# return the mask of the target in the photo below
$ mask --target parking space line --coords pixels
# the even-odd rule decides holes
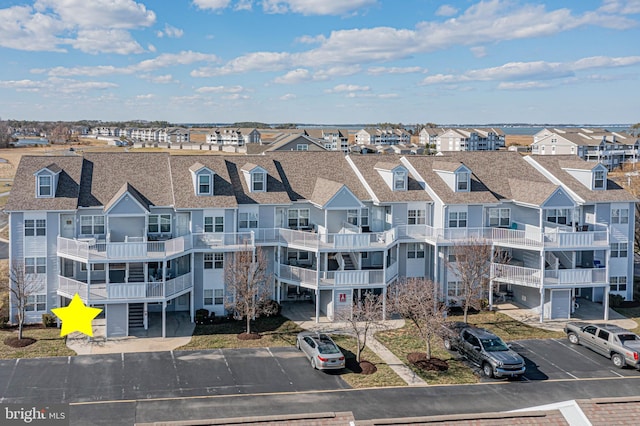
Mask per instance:
[[[580,378],[567,371],[560,367],[556,364],[545,357],[534,351],[531,348],[527,348],[527,350],[544,360],[554,367],[563,372],[569,376],[577,380],[580,380]]]
[[[289,381],[289,383],[292,387],[293,386],[293,382],[292,382],[291,378],[286,372],[276,356],[272,353],[269,347],[267,347],[267,350],[272,357],[275,361],[283,374],[286,376]]]
[[[588,360],[592,363],[597,365],[601,365],[602,364],[585,355],[577,350],[571,345],[567,345],[567,344],[555,339],[551,339],[556,342],[562,346],[572,351],[582,357]],[[588,350],[589,348],[584,347]]]
[[[617,375],[619,377],[625,377],[625,376],[618,373],[612,370],[608,370],[615,375]]]

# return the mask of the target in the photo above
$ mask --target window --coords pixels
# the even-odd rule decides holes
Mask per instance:
[[[38,197],[50,197],[53,195],[52,190],[52,177],[48,175],[38,176]]]
[[[42,219],[36,220],[25,220],[24,228],[25,236],[46,236],[46,220]]]
[[[265,174],[261,172],[254,172],[251,177],[252,181],[252,187],[251,191],[254,192],[261,192],[265,190]]]
[[[463,228],[467,227],[467,212],[449,212],[449,227],[452,228]]]
[[[224,217],[219,217],[221,216],[216,217],[204,216],[204,232],[224,232]]]
[[[604,340],[607,341],[608,341],[609,337],[609,332],[605,330],[600,329],[598,335],[599,338]]]
[[[506,208],[490,208],[489,211],[489,226],[494,227],[510,227],[510,209]]]
[[[424,210],[408,210],[408,224],[410,225],[414,225],[425,224],[426,222],[426,211]]]
[[[461,283],[457,281],[449,281],[447,284],[447,293],[449,297],[454,297],[461,296],[463,292],[463,289]]]
[[[546,212],[546,220],[549,222],[561,224],[568,224],[569,210],[567,209],[547,209]]]
[[[409,259],[420,258],[424,258],[425,256],[425,244],[421,243],[412,243],[408,244],[408,252],[407,256]]]
[[[148,233],[171,233],[171,215],[149,215],[148,226]]]
[[[393,175],[394,179],[394,187],[393,185],[394,190],[403,191],[401,190],[406,190],[406,172],[402,170],[398,170],[400,171],[395,171]]]
[[[594,189],[604,189],[605,185],[605,172],[602,170],[597,170],[593,172],[594,178]]]
[[[214,268],[217,269],[223,269],[224,267],[224,253],[214,253]]]
[[[308,144],[297,144],[296,149],[298,151],[308,151],[309,147]]]
[[[628,243],[611,243],[611,258],[627,258]]]
[[[211,194],[211,175],[209,174],[202,174],[198,175],[198,194],[201,195],[206,195]]]
[[[360,222],[360,226],[364,227],[365,226],[369,226],[369,212],[368,208],[362,208],[361,211]]]
[[[288,212],[288,227],[293,229],[300,228],[305,228],[309,227],[309,209],[289,209]]]
[[[92,264],[91,266],[91,270],[94,271],[104,271],[105,269],[105,264]],[[80,263],[80,267],[81,271],[86,271],[87,269],[87,264],[83,263]]]
[[[611,223],[614,224],[627,224],[629,221],[629,210],[627,209],[612,209],[611,212]]]
[[[84,235],[88,235],[105,234],[105,221],[104,216],[81,216],[80,219],[81,228],[80,233]]]
[[[205,289],[204,292],[204,305],[213,305],[214,297],[213,298],[214,292],[214,290],[210,289]]]
[[[213,253],[204,253],[204,257],[203,255],[204,261],[204,269],[213,269]]]
[[[46,257],[29,257],[24,259],[25,265],[25,274],[46,274]]]
[[[224,293],[223,289],[215,289],[214,292],[214,304],[218,305],[222,305],[224,302]]]
[[[456,190],[459,191],[468,191],[469,189],[469,173],[465,172],[460,172],[456,173]]]
[[[253,213],[246,212],[242,213],[239,213],[238,218],[239,216],[239,221],[238,225],[240,229],[258,228],[258,213]]]
[[[627,290],[627,277],[625,276],[614,276],[610,277],[610,290],[616,292],[626,292]]]
[[[358,225],[358,210],[354,209],[352,210],[347,210],[347,221],[348,223],[353,225],[356,226]]]
[[[26,311],[46,311],[46,294],[40,294],[36,295],[29,295],[27,298],[27,304],[25,308]]]

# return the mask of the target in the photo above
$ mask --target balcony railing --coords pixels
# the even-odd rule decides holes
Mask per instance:
[[[576,285],[605,284],[607,277],[605,268],[599,268],[544,270],[542,274],[540,269],[504,264],[493,263],[491,266],[491,278],[496,281],[507,283],[539,288],[544,283],[545,287]]]
[[[571,226],[552,224],[547,223],[543,229],[536,226],[524,224],[516,224],[517,229],[492,228],[491,238],[494,243],[515,246],[532,247],[567,248],[565,249],[580,248],[605,248],[609,246],[609,233],[603,225],[594,224],[586,225],[589,230],[585,231],[577,230]]]
[[[182,253],[191,248],[191,240],[190,236],[182,236],[174,239],[163,241],[153,241],[103,242],[90,239],[84,240],[71,239],[62,237],[58,237],[57,242],[57,248],[58,254],[77,257],[89,260],[139,260],[158,259],[173,255]]]
[[[602,268],[588,268],[584,269],[571,269],[549,270],[545,270],[544,277],[544,282],[545,286],[573,284],[605,284],[607,278],[606,269]]]
[[[71,298],[77,293],[83,300],[100,301],[129,300],[152,299],[156,300],[166,298],[185,290],[191,288],[192,276],[191,272],[163,282],[162,281],[148,282],[116,283],[88,283],[71,278],[59,276],[58,294]]]
[[[226,233],[196,233],[192,234],[192,247],[195,249],[201,249],[230,248],[234,247],[238,248],[247,247],[251,248],[254,244],[254,233],[249,231],[250,232]]]
[[[539,269],[502,264],[492,263],[491,268],[491,277],[493,280],[507,283],[539,288],[541,285],[541,279],[542,275]]]
[[[362,287],[371,286],[378,287],[383,286],[397,275],[397,262],[390,266],[387,270],[358,270],[336,271],[321,271],[286,265],[280,265],[279,268],[278,278],[300,284],[310,288],[316,288],[319,282],[320,287],[332,286],[349,286]]]

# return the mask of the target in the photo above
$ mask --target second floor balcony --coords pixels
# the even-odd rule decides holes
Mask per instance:
[[[187,235],[163,241],[148,241],[142,237],[128,238],[122,242],[110,242],[103,240],[97,240],[93,238],[81,239],[75,239],[60,237],[57,238],[57,250],[58,254],[79,260],[126,260],[130,261],[137,260],[161,260],[167,257],[180,254],[192,248],[192,243],[191,236]]]
[[[384,287],[397,277],[398,271],[398,263],[396,262],[385,269],[352,270],[332,271],[318,271],[306,268],[287,265],[279,265],[277,272],[277,277],[282,280],[301,285],[308,288],[321,288],[338,287],[342,288],[349,287]]]
[[[492,263],[491,268],[491,278],[495,281],[505,283],[537,288],[544,286],[546,288],[561,287],[565,288],[572,287],[603,285],[607,283],[607,268],[587,268],[565,269],[543,270],[539,269],[506,264]]]

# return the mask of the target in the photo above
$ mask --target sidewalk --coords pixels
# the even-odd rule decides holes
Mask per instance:
[[[367,347],[370,349],[383,361],[403,380],[410,386],[422,386],[427,384],[424,380],[419,377],[385,346],[375,339],[374,334],[379,331],[400,328],[404,326],[404,320],[386,320],[382,326],[371,330],[367,338]],[[315,322],[315,312],[313,312],[313,305],[309,305],[302,303],[287,303],[283,304],[282,315],[295,322],[302,328],[306,330],[329,333],[342,334],[350,334],[347,330],[346,324],[338,322],[331,322],[325,317],[321,317],[318,323]]]

